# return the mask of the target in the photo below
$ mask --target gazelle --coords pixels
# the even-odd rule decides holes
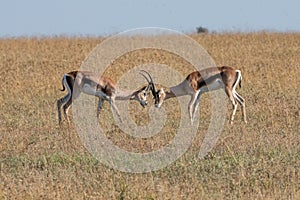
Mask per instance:
[[[135,100],[139,102],[141,106],[145,107],[147,104],[147,98],[148,94],[153,86],[153,82],[150,82],[145,75],[142,74],[148,82],[148,86],[144,86],[144,87],[138,90],[130,91],[132,90],[125,90],[118,88],[114,82],[109,78],[103,76],[99,78],[96,73],[85,71],[72,71],[63,75],[62,82],[63,89],[60,91],[65,91],[65,85],[69,93],[60,99],[57,100],[58,118],[60,126],[62,121],[61,116],[61,107],[63,104],[63,111],[65,119],[69,122],[68,114],[68,110],[72,104],[72,102],[78,98],[81,92],[90,95],[96,96],[100,99],[98,100],[97,115],[98,119],[100,112],[104,100],[109,101],[113,110],[114,110],[118,117],[121,122],[122,120],[119,111],[115,104],[115,100]]]
[[[196,71],[189,74],[184,81],[179,84],[175,86],[171,87],[166,91],[162,88],[157,90],[152,86],[152,93],[155,99],[155,106],[159,108],[165,100],[175,97],[179,96],[190,95],[191,99],[188,105],[189,116],[192,124],[195,116],[196,111],[198,108],[201,94],[209,91],[216,90],[223,88],[228,96],[233,107],[233,111],[231,115],[230,122],[232,125],[237,108],[236,100],[240,104],[242,108],[243,118],[245,123],[247,123],[245,105],[245,101],[243,97],[236,92],[236,88],[238,84],[241,88],[241,82],[242,78],[241,71],[234,68],[226,66],[221,67],[214,67],[205,69],[200,71]]]

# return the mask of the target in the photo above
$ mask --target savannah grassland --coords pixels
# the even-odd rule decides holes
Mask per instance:
[[[140,174],[123,173],[109,168],[90,155],[81,142],[73,123],[59,127],[57,121],[56,100],[66,94],[61,91],[61,78],[64,73],[79,68],[82,62],[93,48],[105,38],[69,38],[63,37],[41,38],[22,38],[0,39],[0,78],[1,82],[0,109],[0,199],[300,199],[300,97],[300,33],[271,33],[261,32],[247,34],[235,33],[190,35],[205,48],[218,65],[236,66],[242,71],[243,77],[242,88],[237,90],[245,98],[248,118],[248,125],[242,122],[240,106],[236,115],[235,125],[231,126],[227,120],[215,148],[202,160],[198,160],[198,152],[210,121],[210,103],[208,94],[204,94],[200,104],[200,123],[197,134],[187,152],[175,162],[161,170]],[[145,139],[133,138],[122,132],[114,123],[109,105],[105,104],[100,121],[105,129],[105,133],[116,145],[129,151],[144,152],[159,149],[170,141],[174,136],[180,115],[177,108],[177,101],[172,99],[165,102],[164,106],[169,117],[162,131],[151,138]],[[115,81],[130,68],[145,63],[161,63],[171,66],[187,75],[193,68],[185,61],[175,55],[157,50],[139,50],[120,57],[104,73]],[[149,107],[144,109],[135,102],[130,102],[130,109],[138,112],[131,115],[137,124],[147,124]],[[228,111],[232,108],[227,101]]]

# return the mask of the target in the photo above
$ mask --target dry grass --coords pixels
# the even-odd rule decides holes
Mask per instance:
[[[63,73],[78,68],[85,57],[103,39],[97,38],[30,38],[0,39],[0,75],[1,85],[0,106],[1,112],[0,125],[0,199],[172,199],[300,199],[300,193],[300,136],[299,132],[300,122],[300,108],[299,104],[300,90],[300,34],[258,33],[249,34],[212,34],[191,36],[208,51],[218,65],[237,66],[243,72],[243,88],[238,91],[247,100],[246,105],[249,124],[242,124],[239,109],[234,127],[226,123],[216,148],[203,160],[198,160],[197,155],[209,121],[209,102],[206,95],[200,105],[201,115],[201,123],[197,135],[188,151],[178,160],[162,170],[141,174],[129,174],[110,169],[100,163],[87,152],[81,142],[74,126],[58,128],[55,101],[64,94],[57,89],[61,88],[61,77]],[[166,125],[161,133],[149,140],[132,138],[123,133],[111,121],[102,124],[106,127],[105,132],[113,142],[125,149],[142,152],[160,148],[166,144],[174,135],[180,114],[176,108],[176,100],[171,100],[164,105],[169,115]],[[106,74],[116,80],[132,66],[152,62],[167,64],[188,74],[192,68],[189,64],[172,54],[155,50],[142,50],[130,53],[114,62]],[[110,119],[112,114],[106,104],[103,118]],[[143,114],[149,110],[143,110],[135,103],[130,103],[131,109],[137,109]],[[142,124],[141,115],[132,115],[136,122]],[[114,74],[116,69],[120,70],[120,74]]]

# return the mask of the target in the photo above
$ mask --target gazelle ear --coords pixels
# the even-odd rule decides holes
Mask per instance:
[[[162,88],[160,88],[157,92],[158,95],[160,96],[165,93],[164,89]]]
[[[159,98],[160,93],[161,91],[161,89],[158,89],[155,93],[153,97],[153,99]]]
[[[157,93],[158,98],[163,94],[165,93],[163,88],[159,88],[161,89],[157,90],[156,95]],[[154,98],[155,100],[155,97]]]

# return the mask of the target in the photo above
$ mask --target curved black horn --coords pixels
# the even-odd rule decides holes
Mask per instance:
[[[146,73],[149,77],[152,83],[154,83],[152,77],[149,72],[148,72],[145,70],[139,70],[142,72]]]
[[[150,83],[148,80],[149,85],[148,85],[150,88],[153,96],[155,100],[156,103],[159,99],[158,92],[159,91],[157,91],[153,80],[151,74],[144,70],[142,70],[140,71],[146,73],[149,77],[151,81]],[[144,75],[145,74],[140,73],[145,77],[146,78]]]
[[[152,84],[150,80],[149,82],[149,80],[144,74],[140,72],[141,75],[147,80],[148,84],[147,88],[146,89],[147,93],[152,87],[153,89],[153,84]]]
[[[153,89],[156,93],[157,92],[155,86],[153,79],[150,73],[144,70],[140,70],[145,73],[149,76],[149,77],[151,81],[150,83],[149,81],[149,85],[151,82],[152,87],[153,85]],[[145,77],[143,74],[142,75]],[[147,80],[148,80],[148,79],[147,78]]]
[[[142,73],[140,72],[141,75],[146,79],[149,84],[151,84],[151,83],[148,78],[149,77],[147,77]]]

